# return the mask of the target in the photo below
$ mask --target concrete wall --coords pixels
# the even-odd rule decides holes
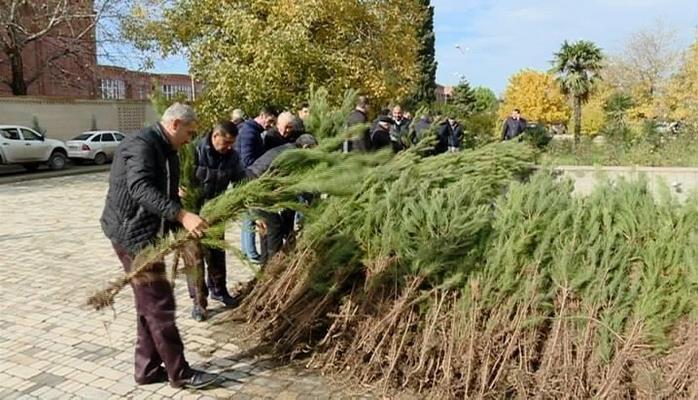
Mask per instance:
[[[91,129],[93,116],[96,121],[97,128],[101,130],[116,130],[126,133],[130,133],[156,121],[157,116],[150,103],[146,101],[106,100],[90,100],[59,98],[25,97],[0,97],[0,124],[19,125],[32,127],[34,116],[38,119],[39,125],[46,130],[47,137],[62,140],[67,140],[80,133]]]
[[[616,180],[621,179],[638,179],[643,176],[647,179],[650,187],[656,194],[663,182],[668,185],[672,193],[683,201],[692,191],[698,190],[698,168],[670,168],[648,167],[602,167],[580,166],[562,166],[555,168],[563,177],[573,178],[575,185],[575,192],[582,195],[589,194],[599,180],[604,179]]]

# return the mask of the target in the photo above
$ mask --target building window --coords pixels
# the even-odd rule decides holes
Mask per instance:
[[[106,79],[102,79],[100,82],[101,99],[125,99],[126,90],[125,89],[125,82],[122,80]]]
[[[189,101],[192,99],[191,85],[182,85],[164,84],[160,87],[163,93],[167,99],[171,99],[175,97],[178,93],[184,93]]]

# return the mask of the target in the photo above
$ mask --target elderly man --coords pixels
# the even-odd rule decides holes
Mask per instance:
[[[177,151],[196,134],[197,116],[190,106],[176,103],[165,111],[160,122],[126,138],[116,151],[109,179],[109,187],[101,220],[102,229],[109,239],[126,272],[131,271],[134,258],[143,248],[155,242],[180,224],[195,237],[202,237],[206,222],[196,214],[182,209],[178,195],[179,179],[179,162]],[[192,369],[185,360],[182,341],[175,323],[175,303],[172,288],[166,278],[164,262],[155,263],[146,275],[132,282],[137,316],[137,339],[135,353],[135,379],[138,384],[147,384],[169,380],[171,387],[201,388],[216,382],[216,376]]]

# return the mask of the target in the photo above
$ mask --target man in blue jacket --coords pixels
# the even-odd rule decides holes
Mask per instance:
[[[165,111],[160,122],[126,138],[117,149],[111,169],[105,207],[100,221],[104,233],[109,239],[126,272],[131,272],[134,258],[142,249],[155,242],[169,231],[181,225],[195,237],[201,237],[207,223],[197,215],[182,208],[178,192],[179,182],[179,159],[176,152],[196,134],[196,114],[190,106],[176,103]],[[175,302],[172,288],[166,276],[164,262],[154,263],[148,272],[132,280],[131,284],[134,294],[137,317],[137,331],[134,378],[138,384],[148,384],[169,381],[172,387],[199,388],[215,383],[217,377],[210,374],[192,369],[185,360],[182,341],[175,323]]]
[[[240,158],[242,168],[244,169],[250,166],[260,157],[264,154],[265,150],[262,134],[265,130],[270,129],[274,124],[277,114],[271,107],[264,107],[256,118],[244,122],[238,127],[239,132],[235,144],[235,149]],[[246,218],[242,220],[241,243],[241,249],[244,255],[253,263],[261,263],[260,254],[257,252],[255,240],[255,226],[254,221],[250,218]]]

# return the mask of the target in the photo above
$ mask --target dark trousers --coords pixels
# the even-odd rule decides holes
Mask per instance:
[[[267,263],[274,255],[280,251],[283,246],[285,240],[289,235],[293,228],[293,218],[295,214],[292,210],[284,210],[279,213],[273,213],[260,210],[259,214],[264,220],[267,226],[267,230],[261,241],[261,258],[263,263]]]
[[[192,375],[192,371],[185,359],[182,341],[175,323],[175,302],[172,288],[165,275],[165,265],[164,262],[155,265],[151,271],[131,282],[134,295],[137,318],[137,336],[135,352],[135,370],[134,377],[137,383],[150,383],[157,377],[161,364],[164,364],[170,382],[176,382],[188,378]],[[133,255],[120,245],[113,243],[113,247],[127,273],[131,271]]]
[[[207,299],[209,291],[213,294],[219,296],[228,294],[226,283],[226,254],[224,250],[202,246],[201,251],[205,264],[205,268],[203,262],[197,263],[192,272],[187,274],[187,281],[190,298],[194,299],[194,304],[206,309],[207,305]],[[204,268],[206,271],[206,279],[204,279]]]

